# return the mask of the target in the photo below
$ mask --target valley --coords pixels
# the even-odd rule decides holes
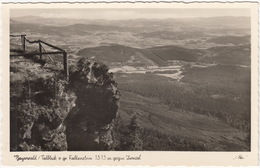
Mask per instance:
[[[250,138],[251,108],[250,104],[251,70],[250,19],[246,17],[228,17],[196,18],[192,19],[186,18],[158,20],[154,19],[114,20],[110,22],[105,20],[71,20],[51,22],[41,17],[41,23],[38,18],[12,18],[10,26],[11,34],[25,34],[33,40],[41,39],[65,49],[68,53],[70,65],[74,64],[82,57],[100,61],[109,66],[109,72],[115,74],[115,80],[121,93],[119,115],[123,123],[128,123],[133,114],[137,115],[145,133],[144,140],[144,150],[176,150],[239,151],[250,151]],[[10,39],[10,44],[20,44],[18,39]],[[54,61],[62,61],[62,57],[58,55],[54,57]],[[37,52],[37,46],[32,46]]]

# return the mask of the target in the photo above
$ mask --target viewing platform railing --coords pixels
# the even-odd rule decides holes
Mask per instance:
[[[18,56],[35,55],[39,55],[41,60],[43,55],[47,55],[52,62],[54,62],[53,57],[52,59],[51,55],[58,54],[62,54],[63,56],[63,61],[64,71],[67,79],[67,81],[69,77],[68,60],[68,56],[66,51],[58,47],[48,43],[41,40],[39,40],[31,41],[27,39],[25,34],[21,34],[23,35],[10,35],[10,39],[12,37],[20,37],[21,39],[21,45],[22,47],[21,52],[20,52],[17,54],[10,54],[10,56]],[[27,52],[26,49],[26,43],[34,44],[38,44],[39,48],[39,52]],[[43,45],[45,45],[53,49],[58,50],[56,51],[46,51]]]

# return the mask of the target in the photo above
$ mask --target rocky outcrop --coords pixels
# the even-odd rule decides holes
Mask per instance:
[[[109,73],[106,65],[89,59],[83,58],[76,65],[71,67],[70,78],[69,82],[65,81],[60,73],[46,73],[44,68],[37,68],[33,71],[28,72],[27,67],[34,66],[34,62],[28,63],[26,59],[27,66],[23,66],[11,64],[11,81],[10,85],[11,107],[11,126],[11,150],[16,151],[50,151],[71,150],[76,151],[83,150],[112,150],[114,142],[113,133],[114,121],[117,116],[118,103],[119,99],[119,92],[117,89],[117,85],[113,78],[113,74]]]
[[[53,151],[62,150],[67,150],[67,146],[65,130],[64,121],[66,117],[69,113],[71,109],[75,106],[76,97],[74,93],[66,90],[66,82],[62,80],[57,80],[52,77],[48,79],[32,79],[28,78],[26,82],[18,84],[23,88],[23,94],[20,95],[24,100],[20,98],[20,99],[14,96],[10,98],[14,101],[11,104],[11,134],[12,132],[11,141],[11,150],[20,150],[24,151],[39,150]],[[26,96],[29,92],[31,95]]]
[[[82,58],[77,64],[71,68],[70,77],[70,89],[77,95],[76,107],[73,112],[70,113],[67,119],[67,131],[66,131],[68,146],[68,150],[113,150],[113,139],[112,132],[114,123],[114,119],[117,117],[118,103],[120,94],[117,88],[117,84],[113,78],[113,74],[108,72],[108,67],[102,63],[87,59],[88,58]]]

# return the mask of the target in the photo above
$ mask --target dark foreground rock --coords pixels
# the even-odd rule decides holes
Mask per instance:
[[[20,60],[15,63],[11,63],[10,102],[11,102],[10,111],[11,144],[10,147],[11,151],[52,151],[71,150],[75,151],[84,150],[112,150],[114,141],[112,132],[114,128],[114,120],[117,116],[119,93],[117,89],[117,85],[113,78],[113,75],[109,73],[106,65],[90,60],[83,58],[76,65],[71,68],[70,82],[66,82],[63,77],[60,72],[54,72],[49,68],[42,68],[35,63],[28,60],[23,61],[28,65],[21,65]]]
[[[112,74],[108,72],[108,67],[104,64],[84,58],[77,63],[77,65],[71,68],[70,77],[70,87],[77,96],[76,107],[73,112],[70,113],[67,119],[67,130],[66,134],[67,136],[68,150],[113,150],[113,138],[112,133],[114,122],[115,117],[116,119],[117,114],[119,97],[120,93],[117,89],[117,84],[113,78]]]
[[[13,104],[11,104],[11,150],[20,150],[24,151],[39,150],[54,151],[63,150],[67,150],[67,146],[65,130],[64,121],[66,117],[69,113],[71,109],[75,106],[76,97],[74,93],[65,91],[65,86],[66,82],[61,80],[54,84],[54,80],[50,79],[46,79],[40,91],[33,85],[38,85],[42,80],[31,80],[30,87],[31,88],[27,89],[27,82],[19,84],[24,88],[25,93],[31,92],[30,98],[26,98],[23,94],[20,96],[24,98],[24,101],[19,100],[16,96],[11,97]],[[51,86],[55,86],[56,93],[54,94],[49,90],[53,90]],[[42,99],[38,100],[38,96]]]

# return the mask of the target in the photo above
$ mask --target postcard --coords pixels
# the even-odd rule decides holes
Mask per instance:
[[[27,166],[77,165],[114,166],[119,165],[144,166],[256,166],[258,162],[258,17],[258,3],[250,2],[237,2],[228,3],[214,2],[204,3],[146,2],[98,3],[2,3],[2,51],[1,55],[2,87],[2,164],[12,166]]]

